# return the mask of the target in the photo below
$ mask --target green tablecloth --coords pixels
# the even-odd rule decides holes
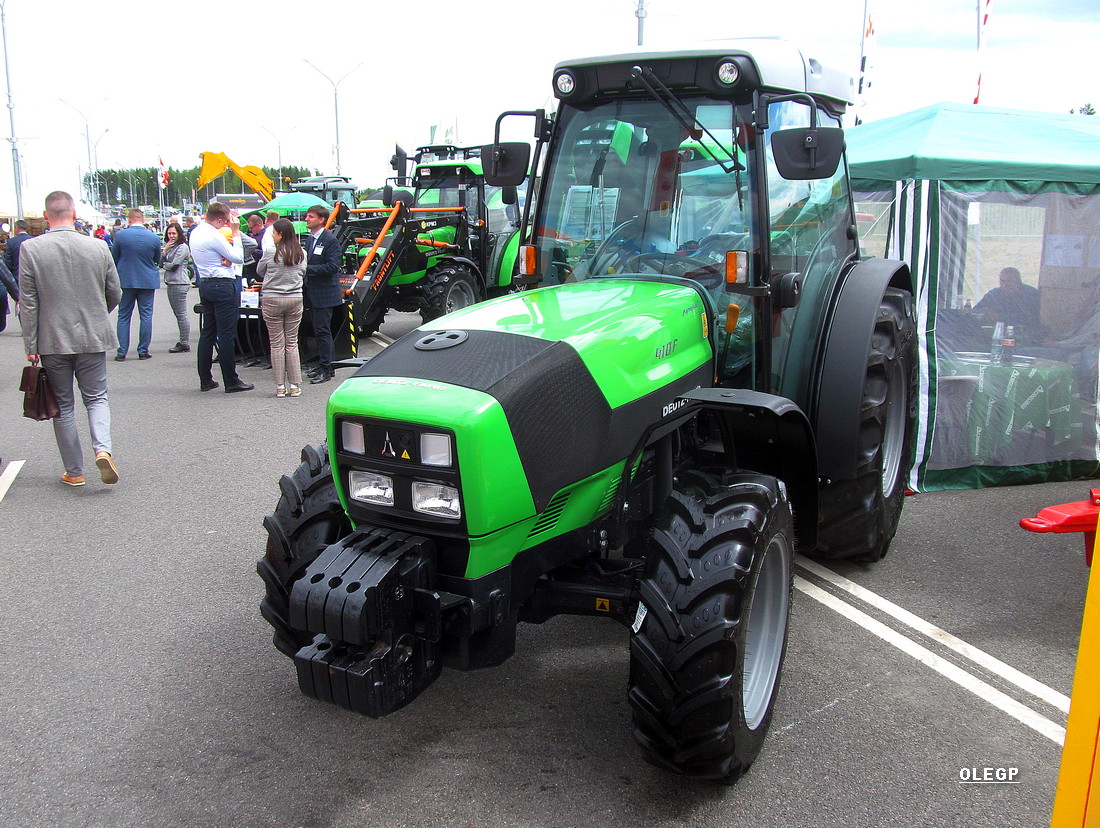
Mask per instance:
[[[1014,458],[1013,445],[1021,435],[1033,436],[1040,431],[1051,446],[1069,440],[1080,423],[1074,369],[1070,364],[1040,358],[1016,356],[1008,364],[991,364],[990,354],[958,353],[937,360],[940,377],[972,377],[977,383],[967,404],[965,419],[972,464],[1014,465],[1028,461],[1022,456]]]

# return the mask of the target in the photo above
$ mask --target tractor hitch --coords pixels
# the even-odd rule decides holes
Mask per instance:
[[[1100,488],[1092,488],[1090,492],[1090,498],[1086,500],[1052,506],[1042,509],[1035,517],[1020,519],[1020,526],[1026,530],[1038,533],[1067,533],[1080,532],[1084,534],[1086,564],[1091,566],[1092,554],[1095,544],[1098,521],[1100,514]]]

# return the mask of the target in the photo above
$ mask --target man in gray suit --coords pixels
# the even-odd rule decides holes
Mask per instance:
[[[111,251],[116,265],[123,292],[118,314],[117,329],[119,345],[115,360],[124,361],[129,347],[132,312],[136,303],[139,313],[139,336],[137,350],[139,359],[148,359],[152,332],[152,321],[155,293],[160,284],[159,266],[161,251],[161,242],[158,236],[144,226],[144,216],[142,211],[135,208],[128,212],[129,227],[116,233]]]
[[[110,415],[107,396],[106,349],[117,347],[117,338],[108,314],[119,304],[122,293],[115,264],[106,245],[75,230],[75,205],[69,193],[56,191],[46,197],[44,214],[51,231],[28,240],[20,249],[20,320],[28,360],[45,368],[58,401],[60,414],[54,421],[54,431],[65,470],[60,481],[70,486],[85,486],[82,451],[75,421],[74,376],[87,409],[91,437],[102,482],[112,484],[118,482],[118,471],[111,454]]]

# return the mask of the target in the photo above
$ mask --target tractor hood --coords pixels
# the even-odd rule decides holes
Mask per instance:
[[[610,408],[616,408],[654,392],[711,361],[713,354],[709,340],[708,301],[692,284],[620,278],[603,278],[539,289],[468,307],[422,327],[415,333],[451,329],[494,332],[568,344],[587,368]]]
[[[713,381],[713,351],[709,339],[707,301],[690,283],[636,280],[619,277],[556,286],[502,297],[447,315],[404,336],[366,364],[329,398],[330,444],[336,466],[343,457],[338,423],[346,418],[379,425],[378,435],[393,429],[453,434],[464,504],[462,532],[472,543],[539,515],[562,489],[594,479],[600,495],[613,490],[621,470],[648,428],[674,412],[679,395]],[[413,450],[406,456],[367,446],[362,462],[407,463],[410,475],[434,476]],[[505,553],[472,551],[469,571],[489,571],[514,555],[514,546]],[[347,506],[343,468],[337,483]]]

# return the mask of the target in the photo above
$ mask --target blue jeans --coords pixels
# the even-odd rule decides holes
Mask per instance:
[[[129,350],[131,321],[133,311],[136,302],[139,313],[139,336],[137,350],[140,355],[148,353],[151,340],[155,289],[123,288],[118,313],[117,334],[119,341],[118,354],[125,356]]]
[[[212,381],[213,348],[216,340],[218,350],[218,359],[225,387],[241,382],[236,370],[236,332],[239,314],[239,297],[233,279],[205,279],[200,282],[199,295],[204,311],[202,315],[197,350],[198,373],[202,382]]]

